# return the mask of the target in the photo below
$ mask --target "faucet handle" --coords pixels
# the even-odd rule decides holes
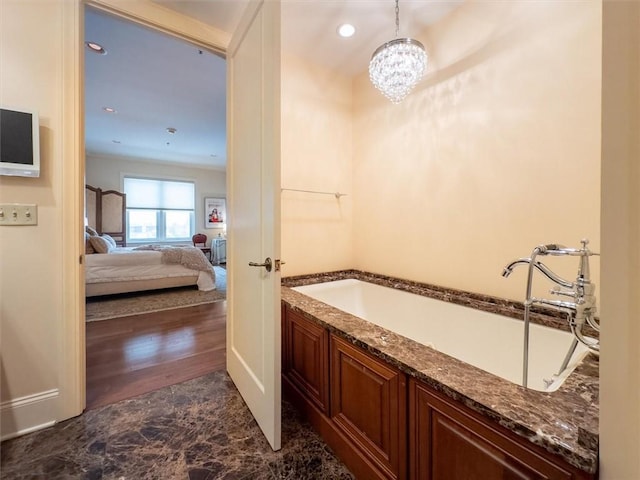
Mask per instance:
[[[582,247],[580,251],[587,254],[589,256],[598,256],[601,254],[592,251],[587,248],[588,243],[589,245],[589,241],[586,237],[580,241]]]
[[[549,290],[549,294],[550,293],[554,295],[572,297],[570,298],[575,298],[577,297],[577,293],[573,291],[569,290],[564,290],[559,287],[554,287]]]

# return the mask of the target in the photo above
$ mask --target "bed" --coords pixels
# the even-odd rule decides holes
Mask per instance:
[[[149,245],[138,247],[121,247],[109,248],[105,253],[92,253],[85,256],[86,297],[195,285],[202,291],[215,290],[215,270],[200,249],[191,246],[175,247]]]

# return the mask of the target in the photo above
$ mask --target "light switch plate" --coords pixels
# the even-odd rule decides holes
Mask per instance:
[[[13,204],[0,204],[0,226],[26,226],[37,225],[37,204],[19,204],[15,203]]]

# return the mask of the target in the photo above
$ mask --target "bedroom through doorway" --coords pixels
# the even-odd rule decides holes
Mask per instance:
[[[86,253],[85,257],[86,305],[86,409],[92,409],[226,368],[226,62],[223,55],[120,16],[89,6],[85,7],[85,199]],[[213,199],[220,207],[214,222],[207,216],[207,206]],[[195,244],[194,234],[206,234],[206,245]]]

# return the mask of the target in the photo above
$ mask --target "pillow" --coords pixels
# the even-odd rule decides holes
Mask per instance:
[[[85,232],[85,254],[94,254],[95,250],[92,245],[90,241],[91,235],[87,232]]]
[[[103,234],[101,237],[108,241],[114,249],[115,248],[117,247],[116,241],[112,238],[112,237],[107,234]]]
[[[106,239],[100,236],[90,236],[89,241],[90,239],[91,246],[95,249],[96,253],[108,253],[114,249],[113,245]]]
[[[86,226],[85,228],[85,232],[89,234],[91,236],[98,236],[98,232],[96,230],[89,226]]]

